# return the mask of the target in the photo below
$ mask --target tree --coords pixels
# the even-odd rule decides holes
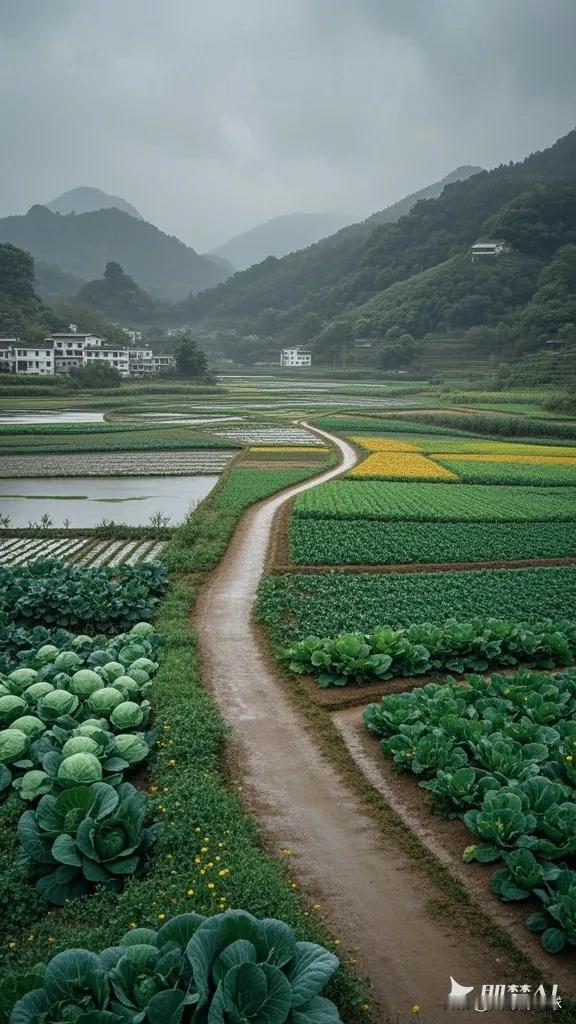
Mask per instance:
[[[204,351],[198,348],[197,342],[190,332],[185,332],[180,338],[175,350],[176,370],[178,377],[196,380],[210,380],[206,355]]]
[[[122,379],[117,369],[103,362],[95,361],[86,366],[74,368],[70,369],[70,376],[74,383],[80,388],[92,389],[107,388],[114,388],[120,386]]]

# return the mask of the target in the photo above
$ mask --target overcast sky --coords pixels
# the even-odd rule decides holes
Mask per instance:
[[[202,252],[273,216],[298,211],[339,211],[357,219],[440,177],[464,162],[488,167],[548,146],[576,123],[576,0],[0,0],[0,215],[20,212],[78,185],[94,185],[127,198],[148,219]]]

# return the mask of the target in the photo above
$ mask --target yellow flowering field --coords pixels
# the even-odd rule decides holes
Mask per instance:
[[[562,456],[554,457],[549,455],[499,454],[485,454],[469,453],[462,457],[462,460],[468,462],[503,462],[518,463],[532,465],[562,465],[576,467],[576,456]],[[433,458],[438,459],[450,459],[457,462],[459,458],[452,453],[434,453]]]
[[[377,477],[393,479],[446,480],[457,480],[458,476],[448,469],[416,452],[377,452],[370,455],[359,465],[350,472],[349,477],[360,478]]]
[[[351,440],[366,450],[372,452],[419,452],[421,449],[415,444],[397,439],[398,438],[381,437],[352,436]]]

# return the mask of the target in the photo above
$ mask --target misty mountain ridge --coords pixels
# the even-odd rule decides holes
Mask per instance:
[[[269,256],[282,257],[292,252],[306,248],[323,238],[334,233],[349,223],[350,218],[336,213],[300,213],[296,212],[275,217],[238,235],[211,251],[211,254],[224,258],[238,270],[242,270],[264,260]]]
[[[87,281],[99,278],[108,262],[118,262],[142,289],[161,300],[177,301],[224,281],[231,274],[226,266],[199,254],[175,237],[166,234],[151,224],[113,207],[80,214],[55,214],[45,206],[35,205],[24,215],[0,218],[0,242],[8,242],[30,253],[36,261],[56,267],[65,274]]]
[[[89,186],[81,186],[65,192],[44,205],[52,212],[66,215],[93,212],[103,209],[115,208],[139,220],[143,220],[142,216],[136,208],[122,197],[106,193],[98,188]]]

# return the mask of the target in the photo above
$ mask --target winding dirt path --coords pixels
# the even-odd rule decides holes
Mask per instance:
[[[445,1000],[451,975],[464,985],[475,985],[478,992],[484,983],[528,980],[508,976],[505,954],[497,954],[471,934],[464,935],[456,920],[454,930],[430,914],[429,903],[440,898],[427,871],[410,857],[393,837],[384,836],[322,753],[285,694],[283,686],[260,647],[251,617],[256,588],[263,570],[273,519],[278,509],[287,499],[350,468],[358,459],[352,447],[343,440],[317,430],[338,447],[342,460],[338,467],[254,506],[243,518],[222,561],[201,589],[195,615],[204,683],[219,701],[226,720],[234,727],[232,740],[242,764],[244,795],[274,849],[291,849],[290,868],[307,892],[317,898],[332,934],[340,938],[344,949],[360,945],[359,969],[371,977],[378,1024],[391,1019],[409,1020],[412,1004],[422,1005],[425,1024],[446,1022]],[[457,1018],[464,1023],[478,1019],[473,1011],[460,1011]],[[499,1012],[498,1022],[516,1021],[518,1014]]]

